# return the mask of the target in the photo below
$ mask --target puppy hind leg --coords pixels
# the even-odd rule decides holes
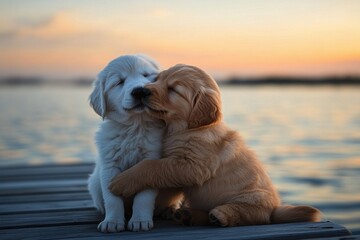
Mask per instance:
[[[205,226],[210,225],[209,216],[209,215],[208,211],[194,209],[188,208],[180,208],[175,211],[173,215],[173,219],[177,222],[182,224],[186,226]]]
[[[156,199],[154,215],[155,217],[159,217],[163,219],[169,220],[173,219],[173,215],[176,210],[179,209],[183,201],[184,196],[183,195],[182,189],[178,189],[174,188],[175,189],[167,189],[159,190],[159,192]]]
[[[224,227],[231,226],[251,225],[268,224],[270,223],[271,210],[261,206],[245,203],[231,203],[219,206],[213,209],[209,213],[209,219],[212,224]]]

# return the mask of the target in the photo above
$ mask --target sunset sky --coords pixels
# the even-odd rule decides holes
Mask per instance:
[[[157,1],[145,0],[121,1],[63,0],[59,1],[41,0],[24,1],[12,0],[0,0],[0,76],[39,76],[51,79],[68,79],[82,77],[93,77],[112,59],[122,54],[144,53],[156,59],[165,69],[179,62],[198,66],[219,78],[235,75],[246,76],[281,75],[309,75],[360,74],[360,1],[356,0],[233,0],[216,1],[208,0]]]

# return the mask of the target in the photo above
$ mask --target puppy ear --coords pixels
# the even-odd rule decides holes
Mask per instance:
[[[102,73],[100,73],[97,78],[94,82],[93,87],[93,91],[90,96],[89,98],[90,102],[90,104],[97,114],[101,116],[104,120],[106,112],[106,111],[105,88],[106,87],[104,87],[107,76]]]
[[[202,87],[199,92],[195,96],[193,100],[193,108],[190,115],[188,122],[188,126],[190,129],[205,126],[211,124],[220,120],[221,116],[220,106],[221,102],[219,98],[219,94],[212,90],[206,90]]]

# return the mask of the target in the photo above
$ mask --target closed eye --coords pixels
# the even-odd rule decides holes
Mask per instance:
[[[174,93],[187,101],[188,101],[185,95],[184,96],[182,92],[175,89],[175,87],[169,86],[168,87],[168,94]]]
[[[124,78],[120,78],[117,84],[118,85],[116,86],[121,85],[124,83],[126,79]]]
[[[150,80],[150,81],[155,82],[158,75],[157,73],[145,73],[142,75]]]
[[[142,74],[144,77],[154,77],[158,74],[156,73],[152,73],[146,72]]]
[[[169,86],[168,89],[168,93],[174,93],[179,95],[182,96],[182,94],[173,87],[171,86]]]
[[[153,82],[156,82],[158,80],[159,76],[157,75],[153,75],[155,76],[153,80]]]

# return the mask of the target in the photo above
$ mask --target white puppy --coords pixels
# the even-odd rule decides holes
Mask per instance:
[[[141,55],[126,55],[112,61],[99,74],[93,86],[93,91],[90,96],[90,103],[96,113],[103,117],[103,121],[95,137],[99,155],[94,170],[89,179],[88,186],[91,195],[96,207],[105,215],[105,219],[98,225],[98,230],[104,232],[116,232],[125,230],[125,212],[123,199],[110,193],[108,186],[113,177],[144,159],[159,159],[161,155],[161,147],[164,126],[162,122],[151,118],[145,113],[141,98],[149,94],[142,87],[148,83],[154,81],[159,71],[157,64],[148,57]],[[130,231],[146,231],[153,228],[153,213],[157,190],[147,190],[137,194],[134,198],[132,216],[127,226]]]

